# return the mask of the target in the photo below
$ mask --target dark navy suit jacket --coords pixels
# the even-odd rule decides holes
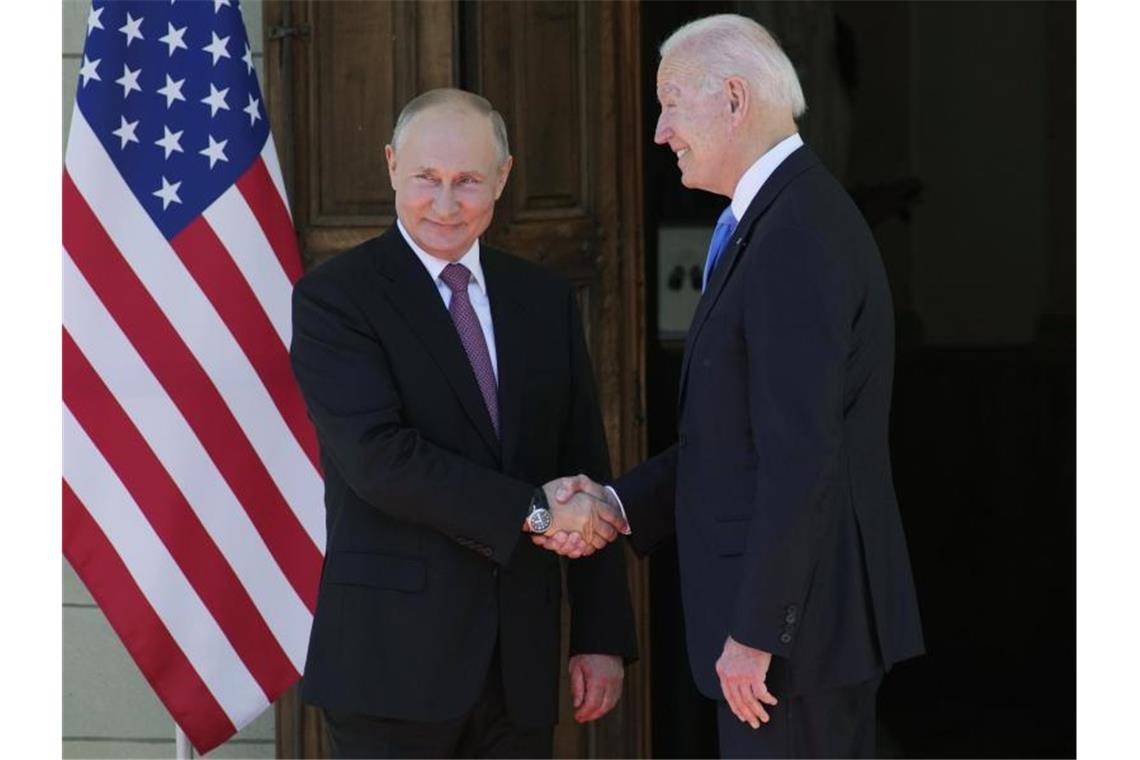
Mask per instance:
[[[682,365],[678,443],[614,482],[629,517],[634,548],[645,553],[676,531],[689,656],[696,682],[706,697],[722,698],[714,667],[727,637],[774,654],[768,685],[777,696],[792,696],[874,678],[895,662],[922,653],[923,643],[907,550],[892,481],[888,442],[894,335],[891,297],[876,243],[853,201],[806,146],[790,154],[766,181],[740,221],[697,308],[689,332]]]
[[[506,704],[513,722],[526,727],[554,724],[558,711],[562,579],[558,557],[529,542],[520,529],[536,486],[566,473],[608,474],[608,454],[576,298],[567,283],[533,264],[483,245],[481,252],[497,346],[501,439],[497,438],[459,336],[429,274],[394,227],[384,234],[332,259],[301,278],[294,292],[292,364],[320,440],[327,512],[327,549],[302,686],[303,700],[327,708],[411,721],[439,721],[458,717],[471,708],[481,692],[497,642],[500,650]],[[621,545],[612,545],[592,556],[569,563],[567,582],[572,613],[569,651],[635,657],[635,635]]]

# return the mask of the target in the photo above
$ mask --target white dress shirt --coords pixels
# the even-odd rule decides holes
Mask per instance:
[[[479,240],[476,239],[469,250],[455,263],[464,265],[472,273],[468,289],[468,296],[482,329],[494,373],[497,381],[497,354],[489,298],[484,274],[481,266]],[[428,272],[436,286],[445,307],[449,309],[452,291],[442,280],[440,276],[445,267],[452,262],[432,256],[419,247],[407,231],[401,221],[397,219],[397,226],[404,239]]]
[[[731,205],[733,215],[737,221],[741,220],[764,183],[781,163],[793,152],[805,143],[797,132],[775,145],[760,157],[740,178],[733,193]]]

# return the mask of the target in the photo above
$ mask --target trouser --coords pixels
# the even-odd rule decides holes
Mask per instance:
[[[553,726],[522,729],[513,725],[507,714],[499,655],[496,648],[482,692],[474,705],[465,715],[452,720],[423,722],[396,720],[356,713],[324,709],[323,714],[331,755],[336,758],[550,758],[553,750]]]
[[[738,719],[725,701],[718,701],[717,718],[721,758],[871,758],[875,756],[876,696],[882,677],[876,677],[862,683],[780,700],[775,707],[765,706],[771,720],[756,729]]]

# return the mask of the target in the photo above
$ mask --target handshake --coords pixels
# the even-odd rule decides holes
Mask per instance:
[[[629,534],[630,530],[620,508],[610,493],[602,486],[584,475],[556,479],[547,483],[543,487],[551,512],[551,524],[543,534],[531,534],[531,540],[537,545],[562,556],[577,558],[587,556],[604,547],[615,539],[619,533]]]

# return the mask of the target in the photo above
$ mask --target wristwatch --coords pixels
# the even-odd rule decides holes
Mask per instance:
[[[537,534],[543,534],[550,528],[552,520],[551,512],[545,493],[542,488],[538,488],[533,495],[526,520],[530,532]]]

